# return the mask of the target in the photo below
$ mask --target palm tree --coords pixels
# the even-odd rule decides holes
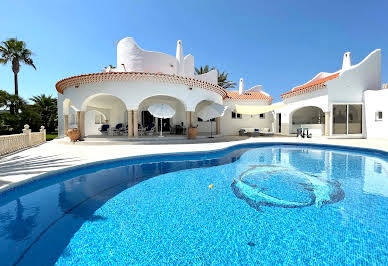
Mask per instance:
[[[55,128],[55,126],[57,119],[57,99],[52,97],[53,96],[47,96],[44,94],[36,96],[35,96],[29,99],[34,103],[34,108],[36,112],[40,114],[42,121],[43,124],[48,131],[48,132],[52,132]]]
[[[236,87],[236,83],[228,80],[228,73],[225,73],[225,71],[221,73],[218,73],[218,85],[224,88],[225,89],[231,88],[235,88]]]
[[[12,63],[12,70],[14,74],[15,95],[18,96],[18,74],[20,70],[20,64],[21,62],[27,65],[29,65],[36,69],[32,59],[31,60],[32,52],[26,48],[26,43],[22,41],[19,41],[15,38],[11,38],[6,41],[3,41],[0,46],[0,64],[6,64],[10,62]]]
[[[0,108],[7,107],[7,99],[9,94],[5,91],[4,90],[0,90]]]
[[[216,68],[212,67],[211,69],[209,66],[210,65],[205,65],[203,68],[202,65],[199,69],[195,67],[195,71],[197,75],[205,74],[206,73]]]
[[[228,81],[228,73],[224,73],[226,72],[224,70],[221,74],[218,70],[218,85],[224,88],[225,89],[232,88],[236,87],[236,83],[231,81]],[[211,68],[207,65],[206,64],[203,68],[202,65],[199,69],[195,67],[195,71],[197,75],[205,74],[206,73],[214,69],[215,69],[215,67],[211,67]]]
[[[4,108],[7,109],[9,108],[11,114],[14,114],[25,107],[27,104],[25,100],[19,96],[10,94],[8,92],[1,90],[0,91],[0,108]]]

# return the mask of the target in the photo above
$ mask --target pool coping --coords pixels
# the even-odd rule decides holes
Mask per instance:
[[[350,145],[343,145],[327,143],[305,142],[281,141],[272,141],[258,142],[231,142],[228,146],[212,149],[206,149],[195,151],[165,152],[146,154],[133,155],[107,159],[105,160],[98,160],[90,162],[86,162],[79,165],[70,166],[55,170],[48,171],[42,174],[40,174],[18,181],[6,185],[0,188],[0,196],[7,192],[11,191],[25,185],[42,180],[51,176],[65,173],[71,171],[78,170],[92,166],[101,165],[109,163],[139,159],[144,158],[149,158],[161,156],[170,156],[175,155],[179,156],[193,154],[199,155],[200,154],[218,153],[233,148],[237,148],[239,147],[244,148],[244,146],[253,148],[257,148],[276,145],[304,146],[309,147],[331,147],[339,149],[343,149],[353,151],[377,153],[375,155],[388,156],[388,151],[378,148],[362,147]]]

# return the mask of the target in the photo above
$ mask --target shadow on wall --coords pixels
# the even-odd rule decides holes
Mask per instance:
[[[7,176],[11,173],[14,175],[18,175],[39,174],[44,173],[51,170],[54,170],[60,167],[64,167],[74,165],[71,163],[80,160],[76,158],[72,159],[64,159],[59,156],[37,156],[33,157],[27,156],[12,156],[14,157],[0,159],[0,177]],[[1,186],[5,184],[0,183]],[[5,181],[0,181],[1,182]]]

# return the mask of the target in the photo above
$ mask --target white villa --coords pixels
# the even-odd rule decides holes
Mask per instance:
[[[381,50],[377,49],[371,53],[359,63],[355,65],[351,65],[351,56],[350,52],[346,52],[343,57],[343,63],[341,69],[333,73],[322,72],[316,75],[313,79],[302,85],[294,88],[292,90],[281,95],[285,107],[275,111],[276,115],[276,123],[275,128],[276,132],[287,135],[296,133],[297,128],[309,128],[313,135],[322,135],[334,137],[373,138],[379,138],[388,137],[388,122],[383,115],[388,113],[388,107],[385,103],[388,99],[388,89],[381,88]]]
[[[187,134],[189,127],[197,127],[199,134],[209,134],[211,130],[217,135],[238,135],[242,128],[288,135],[296,133],[297,128],[308,128],[313,136],[352,137],[387,137],[388,123],[383,117],[388,108],[384,101],[388,96],[388,89],[381,88],[381,50],[375,50],[357,65],[351,65],[350,53],[345,53],[342,69],[334,73],[321,72],[310,81],[282,95],[282,103],[272,104],[273,98],[262,90],[261,84],[244,91],[244,81],[240,78],[238,91],[226,90],[217,84],[218,71],[214,70],[197,76],[194,72],[194,58],[191,54],[184,56],[181,40],[177,42],[176,56],[141,49],[132,38],[127,37],[117,43],[117,67],[107,67],[100,73],[75,76],[61,80],[55,85],[58,92],[58,128],[60,136],[64,136],[69,128],[78,128],[82,138],[106,134],[111,135],[126,134],[129,138],[156,135],[161,129],[169,134],[180,135]],[[213,103],[227,106],[225,114],[213,123],[199,119],[196,114],[203,108]],[[156,119],[148,111],[149,106],[158,103],[169,104],[175,111],[175,115],[169,119],[164,119],[161,128],[160,119]]]
[[[212,130],[218,135],[237,135],[242,127],[271,129],[273,120],[271,115],[243,115],[235,113],[234,108],[235,104],[245,104],[258,106],[265,105],[271,105],[273,98],[261,90],[261,86],[256,86],[244,92],[242,79],[239,92],[226,90],[219,86],[217,80],[218,74],[216,70],[200,75],[194,75],[194,58],[191,54],[183,56],[182,41],[177,41],[176,57],[159,52],[145,51],[138,46],[132,38],[127,37],[117,43],[117,68],[107,67],[100,73],[76,76],[61,80],[55,85],[58,92],[58,128],[60,136],[64,136],[68,128],[79,128],[82,137],[93,136],[104,134],[99,130],[105,125],[109,125],[109,129],[115,129],[118,124],[129,137],[139,137],[143,136],[154,127],[155,135],[160,130],[159,119],[155,119],[147,110],[150,105],[158,103],[164,103],[170,105],[176,112],[173,118],[163,120],[163,132],[171,132],[171,134],[186,134],[188,126],[198,127],[198,132],[207,134]],[[205,106],[214,103],[227,105],[228,109],[223,117],[215,119],[215,123],[199,120],[195,114]]]

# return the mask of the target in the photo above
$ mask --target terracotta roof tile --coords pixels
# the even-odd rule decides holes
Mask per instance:
[[[335,74],[316,80],[309,82],[301,86],[297,87],[292,90],[281,95],[282,98],[286,98],[310,92],[309,88],[311,88],[318,85],[321,85],[330,80],[337,78],[339,75],[339,73],[335,73]]]
[[[242,94],[240,95],[238,91],[225,91],[227,92],[226,99],[248,100],[268,100],[272,101],[273,99],[272,97],[265,94],[261,92],[252,92],[246,91]]]
[[[158,73],[134,72],[104,72],[102,73],[95,73],[75,76],[63,79],[56,83],[56,88],[58,92],[62,94],[65,89],[72,86],[78,86],[82,84],[96,83],[108,81],[151,81],[164,83],[177,84],[183,84],[190,87],[196,87],[208,90],[215,92],[224,98],[226,97],[226,91],[221,87],[217,85],[204,81],[189,77],[185,77],[181,76]]]

